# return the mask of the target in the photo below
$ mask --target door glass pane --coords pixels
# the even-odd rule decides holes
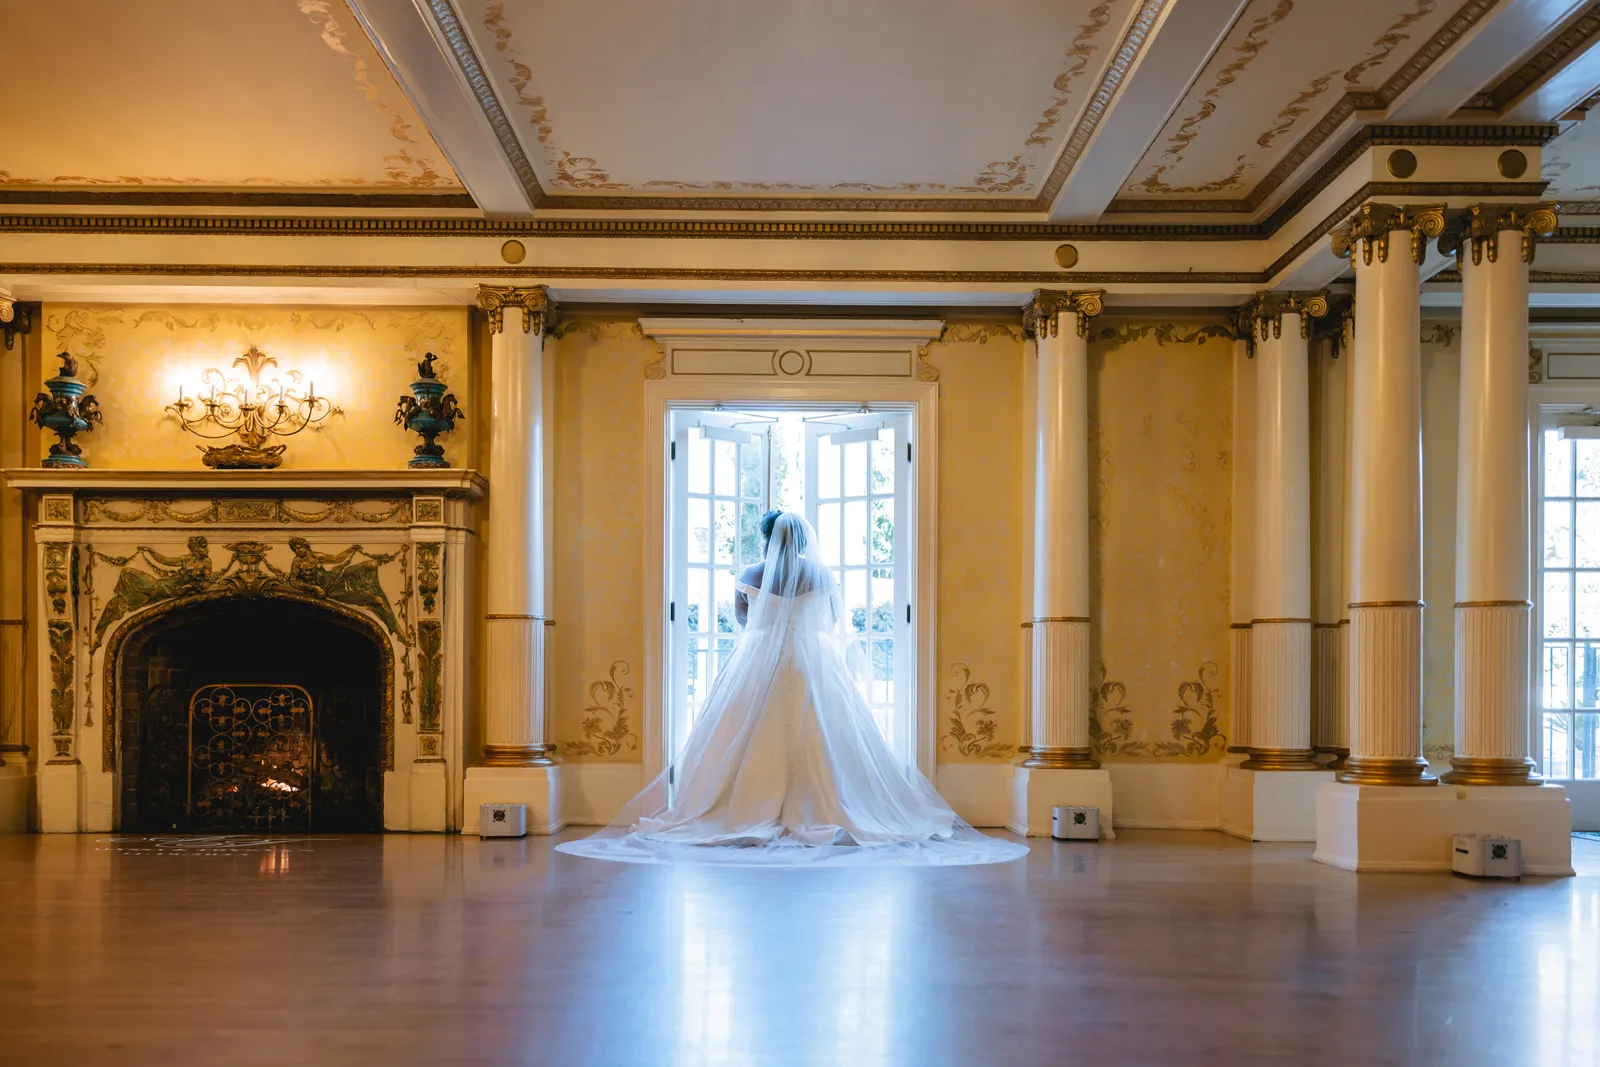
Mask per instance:
[[[710,561],[711,555],[712,533],[710,519],[710,502],[703,498],[690,498],[687,502],[687,558],[689,563],[705,563]]]
[[[1576,504],[1576,567],[1600,567],[1600,502],[1581,501]],[[1553,506],[1565,507],[1565,504]]]
[[[818,439],[817,450],[817,491],[819,499],[836,499],[840,494],[840,450],[826,435]]]
[[[1574,634],[1578,637],[1600,637],[1600,572],[1578,572],[1574,575],[1575,593],[1575,607]]]
[[[712,442],[714,450],[714,491],[717,495],[732,496],[737,494],[738,454],[739,445],[732,441],[718,440]]]
[[[708,577],[709,573],[705,568],[691,568],[687,574],[688,589],[686,626],[691,633],[703,633],[710,631],[710,594]]]
[[[867,578],[865,571],[852,569],[844,573],[843,590],[844,606],[850,622],[851,629],[858,633],[865,633],[868,625],[868,601]]]
[[[840,559],[840,539],[841,505],[837,503],[821,503],[818,508],[818,522],[817,526],[823,557],[826,561],[835,562]]]
[[[844,445],[844,490],[846,496],[861,496],[866,494],[868,477],[868,442],[856,441]]]
[[[1575,666],[1574,706],[1581,708],[1600,708],[1600,646],[1592,643],[1578,643],[1574,649]]]
[[[1546,713],[1543,718],[1543,728],[1541,732],[1543,754],[1542,767],[1544,776],[1554,778],[1570,778],[1570,769],[1568,761],[1568,727],[1569,719],[1567,713]]]
[[[1544,577],[1544,600],[1543,604],[1544,632],[1545,637],[1570,637],[1570,598],[1571,574],[1566,572],[1547,572]]]
[[[720,565],[732,565],[735,560],[735,551],[738,535],[738,518],[733,501],[719,500],[715,502],[716,527],[714,538],[715,562]]]
[[[874,576],[870,582],[872,610],[871,629],[878,633],[893,633],[897,619],[896,606],[894,602],[894,585],[893,580]],[[885,573],[876,570],[873,575]]]
[[[881,431],[879,440],[871,444],[872,467],[871,472],[871,492],[875,494],[890,494],[894,493],[895,460],[899,452],[896,436],[892,431]]]
[[[1600,715],[1590,713],[1573,715],[1573,760],[1572,777],[1578,779],[1593,780],[1600,777],[1600,761],[1597,761],[1597,731],[1600,731]]]
[[[1600,440],[1578,440],[1570,443],[1575,447],[1576,484],[1577,495],[1581,497],[1600,497]]]
[[[1571,647],[1563,643],[1547,643],[1544,649],[1543,672],[1543,706],[1549,708],[1569,708],[1570,680],[1569,662]]]
[[[867,548],[867,500],[850,500],[844,504],[843,556],[840,562],[849,565],[864,565],[868,563]]]
[[[1571,443],[1559,439],[1557,431],[1552,429],[1544,432],[1545,455],[1544,464],[1544,496],[1549,497],[1563,497],[1572,496]]]
[[[761,448],[757,445],[752,444],[739,446],[741,474],[740,495],[749,498],[759,498],[763,496],[762,485],[765,474]]]
[[[702,494],[710,492],[711,451],[710,442],[705,439],[698,428],[691,428],[688,432],[688,448],[686,477],[688,492]]]
[[[871,501],[872,528],[871,533],[871,562],[875,564],[886,564],[893,563],[894,531],[894,499],[875,499]]]
[[[1572,537],[1572,504],[1566,501],[1545,502],[1544,509],[1544,564],[1551,567],[1572,567],[1571,541]],[[1586,503],[1585,507],[1594,507]]]

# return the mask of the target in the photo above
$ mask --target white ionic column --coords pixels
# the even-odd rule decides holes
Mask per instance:
[[[1352,355],[1350,551],[1351,592],[1348,676],[1351,722],[1350,756],[1338,780],[1359,785],[1435,785],[1422,754],[1422,600],[1420,300],[1419,268],[1427,239],[1443,231],[1443,207],[1368,204],[1348,227],[1334,234],[1334,251],[1350,255],[1356,272],[1356,328]]]
[[[490,485],[486,569],[486,651],[484,767],[547,766],[554,762],[554,750],[546,738],[545,656],[543,332],[553,311],[545,289],[481,288],[478,304],[489,313],[491,333]]]
[[[1228,753],[1248,755],[1250,746],[1251,648],[1251,619],[1253,615],[1255,512],[1255,475],[1256,365],[1250,340],[1236,336],[1232,356],[1232,454],[1231,477],[1230,616],[1229,643],[1231,704]]]
[[[1030,749],[1024,768],[1098,768],[1089,733],[1090,699],[1088,374],[1087,319],[1101,310],[1100,292],[1038,292],[1027,316],[1027,328],[1036,341],[1038,362],[1033,573],[1032,682]]]
[[[1326,293],[1312,293],[1261,293],[1245,311],[1244,321],[1253,332],[1256,367],[1255,514],[1253,616],[1251,623],[1250,755],[1241,766],[1249,770],[1318,770],[1311,748],[1311,546],[1308,319],[1327,313]]]
[[[1530,447],[1527,419],[1528,277],[1535,238],[1553,232],[1557,219],[1552,205],[1476,205],[1452,221],[1441,247],[1454,247],[1462,274],[1462,340],[1457,495],[1454,757],[1445,781],[1463,785],[1537,785],[1528,754],[1530,639],[1529,469]]]
[[[1336,711],[1329,750],[1336,756],[1330,769],[1344,769],[1350,750],[1350,627],[1349,606],[1351,598],[1351,474],[1352,466],[1354,362],[1354,301],[1342,312],[1338,335],[1343,353],[1343,412],[1341,452],[1341,500],[1339,526],[1340,560],[1338,611],[1338,672],[1336,684]]]

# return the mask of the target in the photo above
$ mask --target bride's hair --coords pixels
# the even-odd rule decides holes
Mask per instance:
[[[764,546],[770,543],[774,525],[777,520],[784,512],[778,508],[766,512],[759,521],[759,530]]]
[[[786,598],[827,586],[827,570],[809,557],[813,537],[809,524],[804,517],[795,512],[778,512],[774,519],[767,547],[762,589],[772,595]]]

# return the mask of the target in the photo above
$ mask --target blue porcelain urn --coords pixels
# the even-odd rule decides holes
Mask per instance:
[[[434,365],[436,357],[428,352],[417,366],[419,376],[410,385],[411,395],[400,398],[395,416],[396,423],[423,436],[423,443],[414,448],[414,457],[407,463],[410,468],[445,468],[451,466],[444,458],[444,449],[434,441],[438,435],[452,430],[457,419],[465,419],[454,396],[436,375]]]
[[[66,352],[61,352],[58,357],[62,363],[59,372],[44,383],[49,391],[36,394],[31,416],[36,425],[55,433],[59,440],[49,447],[49,454],[42,462],[42,466],[56,468],[86,468],[81,447],[72,441],[74,435],[92,431],[95,424],[103,422],[95,396],[86,393],[87,385],[77,377],[77,360]]]

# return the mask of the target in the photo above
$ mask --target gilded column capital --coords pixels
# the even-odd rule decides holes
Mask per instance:
[[[1251,356],[1256,336],[1263,340],[1282,337],[1282,315],[1293,314],[1300,316],[1300,337],[1310,339],[1310,319],[1324,317],[1329,312],[1329,293],[1325,290],[1310,291],[1258,291],[1249,303],[1236,310],[1234,321],[1237,335],[1250,341]]]
[[[1442,252],[1453,253],[1460,268],[1470,244],[1472,264],[1479,265],[1486,253],[1489,263],[1497,262],[1499,250],[1499,235],[1506,232],[1520,232],[1522,261],[1531,265],[1534,259],[1536,238],[1550,236],[1557,228],[1560,205],[1553,203],[1504,204],[1485,203],[1470,206],[1451,215],[1439,240],[1439,247]]]
[[[8,289],[0,288],[0,323],[11,323],[15,316],[15,301]]]
[[[530,332],[537,321],[540,334],[551,331],[556,323],[559,309],[546,286],[519,287],[479,285],[477,295],[477,306],[488,314],[491,332],[498,333],[503,330],[503,311],[506,306],[518,306],[524,310],[524,332]]]
[[[1075,312],[1077,316],[1077,331],[1079,336],[1085,336],[1087,320],[1102,311],[1104,290],[1065,291],[1037,289],[1030,303],[1024,311],[1023,320],[1025,334],[1036,339],[1057,336],[1058,316],[1063,313]]]
[[[1397,231],[1409,231],[1411,235],[1411,257],[1419,266],[1424,260],[1427,239],[1440,236],[1444,229],[1446,205],[1398,205],[1368,202],[1361,205],[1354,217],[1331,232],[1332,252],[1342,258],[1349,258],[1359,243],[1364,264],[1371,265],[1375,249],[1380,263],[1388,261],[1390,235]]]

